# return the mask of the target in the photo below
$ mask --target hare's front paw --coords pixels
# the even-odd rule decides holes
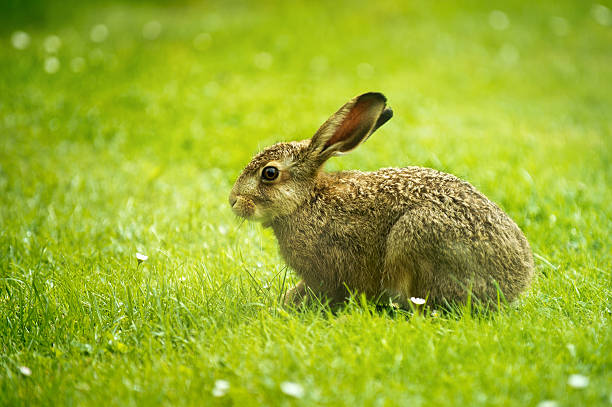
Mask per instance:
[[[299,307],[304,304],[307,298],[307,289],[305,284],[303,280],[301,280],[295,286],[288,290],[285,294],[284,301],[284,305],[287,307]]]

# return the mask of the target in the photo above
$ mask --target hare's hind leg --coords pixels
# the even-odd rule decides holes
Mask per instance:
[[[469,278],[463,275],[473,269],[469,263],[469,257],[463,247],[461,239],[453,240],[451,245],[444,238],[449,230],[448,221],[433,211],[428,211],[425,207],[406,212],[393,226],[387,238],[383,284],[383,289],[392,296],[395,295],[396,301],[403,307],[409,306],[411,297],[427,299],[429,304],[441,304],[447,301],[461,301],[468,290],[462,282],[468,282]]]
[[[486,245],[471,241],[465,236],[464,231],[442,212],[420,208],[406,212],[392,227],[388,237],[385,261],[385,275],[382,288],[391,295],[397,295],[400,305],[408,304],[411,296],[426,298],[431,305],[440,305],[465,302],[469,298],[480,301],[495,298],[496,287],[488,277],[489,272],[486,265],[494,254]]]
[[[404,215],[397,221],[391,229],[386,242],[386,248],[382,286],[383,292],[390,296],[392,302],[397,303],[401,308],[409,308],[410,297],[418,295],[415,288],[416,282],[417,268],[416,254],[411,250],[417,245],[416,241],[417,237],[410,219],[408,215]]]

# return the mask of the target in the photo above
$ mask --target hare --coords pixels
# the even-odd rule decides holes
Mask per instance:
[[[534,269],[532,254],[527,240],[517,225],[498,207],[470,184],[452,175],[428,168],[414,167],[381,169],[373,172],[347,171],[328,173],[321,168],[330,157],[353,150],[393,116],[383,94],[370,92],[354,97],[328,119],[309,140],[275,144],[256,155],[241,173],[231,191],[229,201],[234,213],[240,217],[262,223],[264,227],[271,227],[278,241],[282,257],[302,280],[285,294],[285,304],[301,305],[313,294],[333,305],[342,304],[351,293],[363,293],[368,299],[392,301],[402,307],[409,307],[411,297],[425,298],[432,307],[464,303],[470,298],[493,308],[500,301],[511,301],[529,285]]]

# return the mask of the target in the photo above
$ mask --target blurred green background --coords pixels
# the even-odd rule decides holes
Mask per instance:
[[[463,2],[321,1],[272,2],[214,1],[53,2],[7,0],[0,7],[0,405],[198,404],[309,405],[611,405],[612,337],[610,333],[612,194],[612,15],[610,2],[554,1]],[[278,299],[295,276],[283,266],[272,234],[256,225],[239,225],[226,204],[233,181],[255,152],[276,141],[308,138],[328,116],[351,97],[367,91],[383,91],[396,115],[358,150],[326,164],[329,170],[421,165],[449,172],[468,180],[509,213],[526,234],[534,250],[538,273],[532,289],[517,303],[493,317],[389,317],[357,301],[336,317],[319,312],[288,313],[278,308]],[[134,258],[137,251],[149,257],[142,265]]]

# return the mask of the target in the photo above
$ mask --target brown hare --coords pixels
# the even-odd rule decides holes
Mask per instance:
[[[465,303],[468,297],[486,306],[494,306],[500,301],[511,301],[530,284],[534,268],[530,245],[519,228],[503,211],[467,182],[437,170],[419,167],[387,168],[372,172],[348,171],[329,173],[323,171],[322,166],[330,157],[353,150],[393,116],[392,110],[386,107],[386,99],[381,93],[365,93],[349,101],[327,120],[309,140],[275,144],[255,156],[239,176],[229,196],[233,212],[243,218],[260,222],[274,231],[283,258],[302,280],[285,295],[285,304],[300,305],[313,294],[335,306],[345,301],[351,292],[362,293],[372,300],[391,300],[403,307],[410,306],[410,297],[425,298],[432,306]]]

